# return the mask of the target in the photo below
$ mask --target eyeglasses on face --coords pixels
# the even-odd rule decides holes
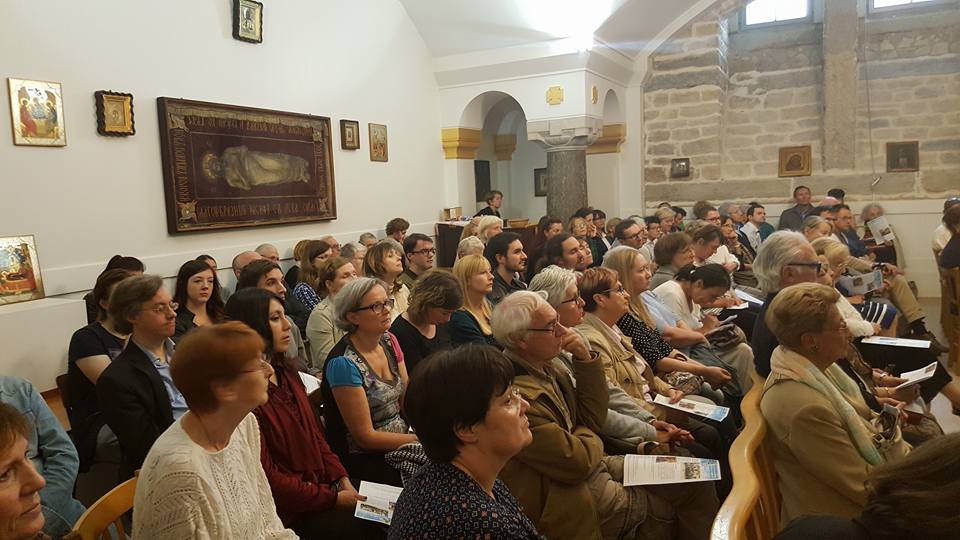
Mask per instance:
[[[624,240],[627,241],[632,240],[639,237],[643,233],[642,231],[632,235],[628,235],[624,237]]]
[[[607,294],[615,292],[619,294],[624,294],[627,292],[622,284],[615,288],[612,288],[600,291],[595,294]]]
[[[142,309],[141,311],[151,311],[157,314],[163,314],[169,311],[175,313],[179,306],[178,302],[172,302],[165,304],[158,304],[151,307]]]
[[[525,330],[532,332],[538,332],[559,334],[564,328],[557,320],[553,320],[546,328],[528,328]]]
[[[512,386],[508,389],[509,399],[507,405],[507,409],[511,411],[514,414],[518,414],[521,406],[522,396],[520,390],[517,386]]]
[[[817,262],[791,262],[786,264],[786,266],[796,266],[807,267],[815,270],[818,274],[822,272],[823,268],[823,263]]]
[[[562,301],[561,304],[572,303],[578,304],[583,301],[582,300],[579,294],[575,294],[572,298]]]
[[[411,254],[436,254],[437,250],[434,248],[427,248],[419,250],[413,251],[412,250]]]
[[[383,302],[377,302],[368,306],[365,306],[354,309],[353,312],[358,312],[366,310],[370,310],[376,314],[382,314],[385,308],[388,312],[393,309],[395,304],[395,299],[390,298]]]

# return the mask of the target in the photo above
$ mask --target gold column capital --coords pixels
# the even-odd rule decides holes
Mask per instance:
[[[595,143],[587,147],[586,152],[587,155],[598,154],[619,153],[621,144],[623,143],[626,137],[626,128],[625,124],[605,124],[602,129],[602,133]]]
[[[441,138],[445,159],[475,159],[481,142],[481,130],[465,128],[443,128],[441,134]]]
[[[496,135],[494,147],[497,161],[509,161],[512,159],[512,155],[516,149],[517,141],[517,136],[514,134],[507,134],[503,135]]]

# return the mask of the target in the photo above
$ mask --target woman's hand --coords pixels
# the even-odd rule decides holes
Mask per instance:
[[[732,377],[728,371],[719,367],[710,366],[710,367],[705,366],[697,373],[703,377],[713,388],[717,389],[731,381]]]
[[[883,330],[880,324],[876,323],[872,323],[873,331],[874,331],[874,335],[879,335]]]
[[[657,439],[660,444],[672,444],[685,445],[696,441],[689,431],[681,429],[674,425],[663,421],[656,420],[651,424],[657,429]]]
[[[864,296],[862,295],[856,295],[847,298],[848,302],[853,305],[857,305],[865,303],[864,302]]]
[[[669,403],[674,404],[680,401],[684,396],[683,392],[675,388],[671,388],[667,393],[667,395],[670,399]]]
[[[353,488],[348,479],[345,481],[341,479],[341,489],[337,492],[337,496],[335,504],[335,508],[339,510],[353,510],[358,502],[367,500],[366,496],[362,496]]]
[[[699,331],[704,334],[715,328],[719,325],[719,320],[716,315],[712,314],[706,314],[701,320],[702,326]]]
[[[908,387],[893,391],[890,395],[891,398],[907,403],[911,403],[920,397],[920,388],[918,384],[915,384]]]

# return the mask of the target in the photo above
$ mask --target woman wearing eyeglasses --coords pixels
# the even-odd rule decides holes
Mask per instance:
[[[364,276],[380,280],[388,285],[387,295],[392,301],[390,311],[391,321],[395,319],[408,308],[410,290],[400,282],[399,278],[403,272],[403,261],[404,252],[401,244],[391,238],[387,238],[369,248],[364,258]]]
[[[257,421],[251,411],[267,402],[269,378],[275,374],[264,358],[264,339],[244,323],[235,321],[196,329],[181,341],[171,365],[171,376],[182,392],[191,409],[162,433],[148,453],[139,475],[134,503],[133,538],[145,539],[207,538],[211,539],[256,538],[296,539],[297,535],[280,521],[261,462],[261,440]]]
[[[264,450],[260,457],[281,520],[303,537],[311,538],[326,535],[334,537],[366,538],[367,522],[352,518],[356,504],[361,499],[336,454],[330,449],[321,431],[299,372],[285,357],[290,344],[289,321],[284,315],[283,300],[265,289],[245,288],[232,295],[225,308],[229,319],[245,323],[259,334],[266,344],[265,355],[269,360],[273,373],[269,378],[267,402],[253,410],[258,420]]]
[[[810,514],[827,514],[852,518],[860,514],[866,503],[865,481],[873,467],[905,455],[911,449],[901,438],[896,415],[886,419],[877,417],[864,402],[857,386],[834,362],[846,354],[851,336],[836,304],[840,295],[828,286],[812,283],[802,283],[784,288],[773,298],[766,311],[766,324],[780,343],[771,356],[771,373],[767,378],[760,407],[771,435],[773,454],[782,496],[781,523],[786,523],[798,516]]]
[[[398,486],[402,485],[399,473],[384,461],[384,454],[417,440],[400,414],[401,404],[408,378],[402,352],[395,338],[389,332],[394,301],[388,296],[386,284],[376,279],[364,277],[351,281],[339,291],[334,301],[335,323],[347,333],[328,355],[322,387],[328,442],[354,478]]]

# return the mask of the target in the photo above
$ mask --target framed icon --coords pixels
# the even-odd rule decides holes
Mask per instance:
[[[98,134],[109,136],[129,136],[135,134],[135,129],[133,111],[133,94],[108,91],[95,91],[97,126]]]

